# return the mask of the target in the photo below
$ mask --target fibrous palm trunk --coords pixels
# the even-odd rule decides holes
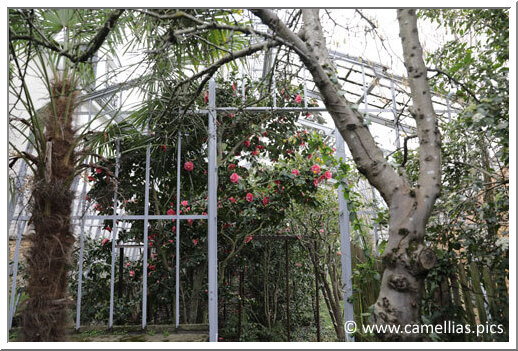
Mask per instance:
[[[51,102],[45,113],[45,156],[37,166],[37,175],[32,194],[32,219],[35,231],[29,238],[30,248],[27,255],[28,275],[27,288],[28,298],[25,303],[22,320],[23,337],[25,341],[63,341],[65,337],[65,327],[68,321],[69,301],[67,290],[71,253],[75,241],[71,228],[71,208],[74,195],[70,188],[71,182],[74,176],[74,131],[72,127],[72,114],[75,106],[77,94],[74,83],[69,79],[56,79],[51,85]]]

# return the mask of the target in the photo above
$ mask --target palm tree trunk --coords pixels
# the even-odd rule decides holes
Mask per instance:
[[[71,182],[74,176],[74,131],[72,127],[72,115],[77,95],[74,83],[69,79],[56,79],[51,86],[51,103],[45,116],[45,130],[46,146],[45,159],[40,161],[32,194],[32,219],[35,229],[34,233],[29,237],[30,247],[27,257],[28,272],[27,291],[29,296],[24,307],[23,316],[23,337],[25,341],[63,341],[65,337],[65,328],[69,320],[69,309],[70,301],[67,290],[71,253],[74,243],[74,237],[71,227],[71,208],[74,195],[70,188]]]

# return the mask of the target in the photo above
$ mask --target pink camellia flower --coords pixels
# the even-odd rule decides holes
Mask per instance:
[[[247,243],[251,241],[253,237],[251,235],[249,236],[245,239],[245,243]]]
[[[154,265],[149,264],[148,267],[148,268],[150,271],[154,271],[156,268],[156,266]]]
[[[188,221],[187,219],[188,225],[192,226],[193,224],[193,220],[192,219],[188,219]]]
[[[313,165],[311,168],[312,172],[315,174],[319,173],[321,169],[319,165]]]
[[[232,203],[236,203],[236,199],[235,201],[234,197],[229,197],[229,199]]]
[[[167,211],[167,215],[176,215],[176,214],[175,210],[172,209],[168,209]]]
[[[236,183],[238,182],[240,178],[238,174],[236,173],[232,173],[232,176],[231,174],[230,179],[232,183]]]
[[[242,143],[246,146],[244,147],[250,147],[250,141],[249,140],[246,140]]]
[[[300,94],[297,94],[294,100],[296,103],[300,104],[302,101],[302,99]]]
[[[188,202],[189,201],[185,200],[181,202],[181,205],[185,207],[188,206]]]
[[[196,246],[198,243],[198,239],[193,239],[193,244]]]
[[[253,200],[253,195],[252,193],[248,193],[247,192],[246,199],[248,202],[252,202]]]
[[[135,276],[135,272],[133,270],[129,272],[130,276],[133,277]]]
[[[258,153],[258,149],[257,148],[256,150],[252,151],[251,155],[252,153],[252,156],[257,156],[259,152]]]
[[[103,240],[101,243],[101,246],[103,246],[110,241],[108,238],[106,238],[104,239]]]
[[[95,168],[95,172],[98,174],[102,173],[102,169],[99,168]]]
[[[291,172],[292,174],[296,176],[300,175],[299,171],[297,169],[293,169]]]
[[[314,186],[317,187],[318,187],[318,178],[315,178],[313,182]]]
[[[189,171],[193,171],[194,167],[193,163],[189,161],[184,164],[184,168],[185,170],[191,172]]]
[[[332,173],[330,171],[326,171],[324,175],[325,177],[325,179],[331,179],[332,177]]]
[[[126,267],[129,267],[131,265],[130,262],[127,262],[126,265]]]
[[[270,199],[269,197],[265,196],[263,199],[263,205],[265,206],[269,203]]]
[[[230,171],[235,169],[236,167],[236,165],[234,164],[229,164],[228,169]]]
[[[176,226],[173,226],[172,228],[172,232],[176,232]]]

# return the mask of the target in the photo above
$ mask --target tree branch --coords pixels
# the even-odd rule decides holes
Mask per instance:
[[[440,192],[441,184],[441,138],[438,126],[438,120],[433,107],[427,76],[427,70],[423,58],[423,52],[418,35],[416,11],[411,8],[397,11],[404,57],[404,61],[408,74],[408,81],[411,91],[413,105],[409,110],[416,121],[417,135],[420,143],[418,189],[417,193],[418,199],[423,205],[423,211],[425,223]]]
[[[36,38],[32,35],[18,35],[13,33],[9,27],[9,41],[18,40],[22,40],[29,41],[39,46],[44,47],[61,55],[62,56],[66,57],[75,63],[84,62],[88,61],[99,49],[102,45],[111,31],[115,26],[119,18],[125,10],[123,9],[117,9],[110,14],[103,26],[99,29],[97,33],[87,45],[85,51],[79,55],[73,54],[81,47],[77,46],[70,50],[64,50],[58,46],[46,40],[44,41]],[[28,23],[32,28],[33,26],[32,22]]]
[[[455,79],[455,78],[448,73],[441,70],[437,69],[428,68],[427,71],[432,72],[436,72],[437,74],[441,74],[446,76],[451,84],[451,82],[455,83],[458,87],[459,86],[467,93],[478,103],[480,103],[480,101],[474,93],[464,84]]]
[[[376,144],[370,132],[363,122],[363,118],[357,110],[353,110],[340,89],[334,68],[325,45],[325,40],[317,9],[306,9],[302,10],[304,24],[300,37],[291,31],[277,16],[273,11],[263,9],[251,10],[257,16],[275,33],[286,41],[292,42],[297,49],[297,53],[302,52],[301,59],[312,75],[315,83],[323,98],[325,106],[333,118],[335,124],[349,147],[359,171],[367,177],[370,183],[378,189],[386,202],[390,205],[393,193],[399,189],[408,187],[406,180],[398,175],[394,169],[387,162],[382,152]]]

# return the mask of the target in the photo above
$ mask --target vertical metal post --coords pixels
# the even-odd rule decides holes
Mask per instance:
[[[304,67],[303,72],[303,84],[304,102],[304,108],[306,108],[308,107],[307,94],[307,85],[306,74],[306,70]]]
[[[344,309],[344,323],[350,321],[354,321],[353,304],[349,300],[352,295],[352,267],[350,242],[349,219],[349,213],[346,201],[343,194],[343,187],[341,184],[338,189],[339,203],[339,223],[341,238],[341,254],[342,276],[342,281],[344,285],[343,293]],[[344,141],[337,128],[335,131],[337,150],[337,157],[343,159],[344,162],[346,158]],[[346,332],[346,341],[354,341],[354,337]]]
[[[114,299],[114,290],[115,270],[116,252],[115,247],[115,243],[117,236],[117,219],[116,221],[118,198],[118,181],[120,162],[120,141],[117,137],[116,144],[116,158],[115,179],[114,200],[113,219],[112,232],[111,265],[110,290],[110,300],[109,323],[110,330],[113,326]]]
[[[17,236],[15,250],[13,258],[13,266],[14,264],[11,291],[10,305],[9,316],[9,329],[13,328],[12,327],[12,323],[14,315],[16,303],[16,293],[17,279],[19,260],[19,254],[21,241],[24,229],[25,229],[26,220],[20,218],[18,219]],[[21,199],[22,194],[20,194]]]
[[[452,94],[450,91],[447,95],[446,99],[447,105],[448,122],[449,123],[450,123],[452,118],[451,113],[451,112],[450,98]]]
[[[119,249],[119,273],[118,290],[118,294],[117,294],[119,299],[122,298],[123,288],[123,277],[124,257],[124,249],[125,248],[121,247]]]
[[[209,290],[208,294],[209,314],[209,338],[210,342],[218,342],[218,305],[217,266],[218,262],[217,257],[217,175],[217,153],[216,144],[217,140],[216,127],[216,84],[213,78],[209,82],[209,103],[208,126],[209,135],[208,142],[208,280]]]
[[[180,207],[180,186],[181,164],[181,130],[178,134],[177,151],[177,176],[176,209],[176,217],[177,215],[176,224],[176,268],[175,277],[176,281],[175,292],[175,325],[177,329],[179,327],[180,299],[180,221],[179,217]]]
[[[150,165],[150,158],[151,146],[149,143],[146,149],[146,161],[145,184],[145,190],[144,213],[144,234],[143,263],[143,274],[142,297],[142,329],[145,329],[147,324],[147,287],[148,255],[148,251],[149,245],[148,245],[149,205],[149,199]],[[148,125],[148,133],[150,133],[149,124]]]
[[[286,286],[286,318],[287,338],[287,342],[291,341],[290,319],[290,298],[289,277],[289,243],[287,238],[285,241],[285,264]]]
[[[317,342],[321,342],[320,327],[320,311],[319,304],[320,300],[319,295],[319,285],[318,258],[318,249],[317,242],[316,239],[313,243],[314,247],[315,257],[314,272],[315,270],[315,312],[316,330]]]
[[[82,294],[83,271],[84,251],[84,238],[85,228],[86,202],[85,198],[86,194],[86,182],[85,182],[82,189],[81,196],[82,205],[81,216],[82,214],[80,233],[80,241],[79,262],[78,281],[77,294],[76,317],[76,330],[80,329],[81,304]]]
[[[277,106],[276,86],[276,78],[275,69],[273,66],[272,71],[272,81],[273,89],[272,87],[273,101],[273,108],[275,109]]]
[[[241,85],[242,102],[244,103],[246,100],[245,96],[246,92],[245,83],[245,76],[244,72],[241,72],[241,79],[242,87]],[[209,91],[209,93],[210,96],[210,93]],[[210,86],[209,89],[210,90]]]
[[[367,113],[368,105],[368,94],[366,85],[365,68],[362,62],[362,82],[364,97],[364,103],[365,113]]]
[[[80,201],[81,205],[79,213],[79,205],[77,214],[82,216],[81,222],[80,233],[80,244],[79,259],[78,280],[76,312],[76,325],[75,329],[80,330],[81,305],[82,293],[83,271],[84,251],[84,242],[85,226],[86,218],[85,220],[87,206],[86,205],[86,192],[87,182],[83,180],[83,184],[81,192]],[[90,99],[88,106],[88,122],[91,122],[92,102]],[[76,179],[80,179],[79,175]]]
[[[399,149],[400,147],[399,125],[399,124],[397,112],[397,109],[395,93],[394,83],[392,79],[391,78],[390,83],[392,99],[392,111],[394,120],[395,140],[396,148]]]

